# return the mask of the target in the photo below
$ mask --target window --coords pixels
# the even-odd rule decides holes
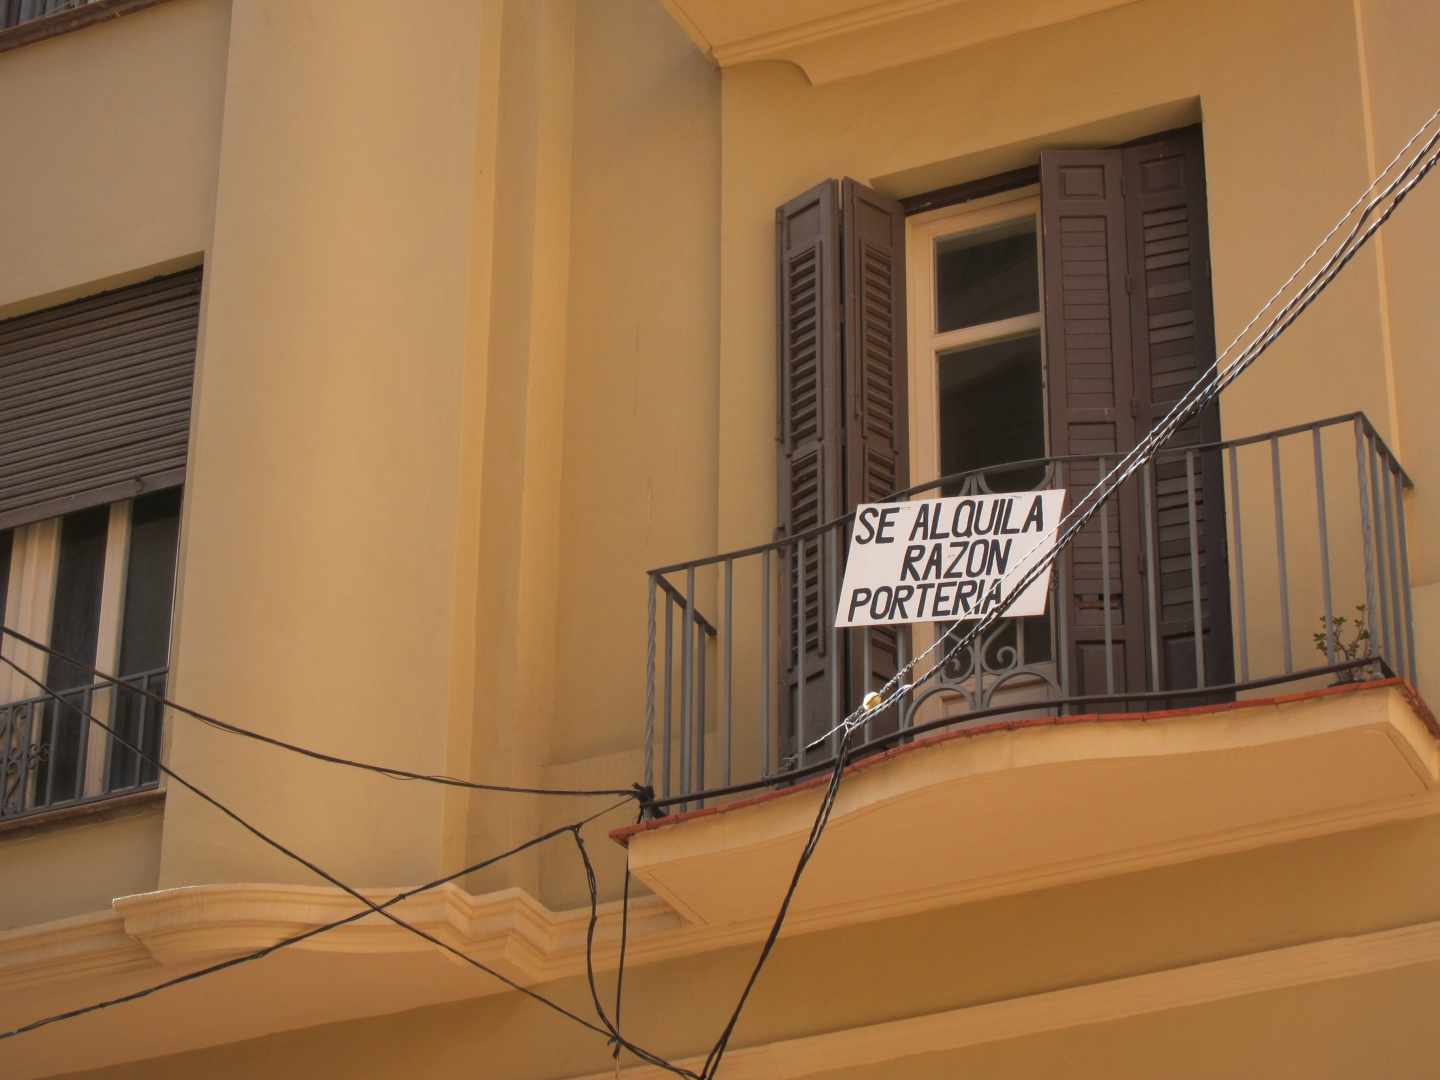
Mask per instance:
[[[153,757],[161,747],[160,709],[137,690],[163,693],[168,662],[181,492],[174,488],[15,529],[10,555],[0,566],[11,602],[7,625],[42,641],[79,663],[6,642],[6,653],[62,694],[63,707],[17,673],[11,671],[4,705],[0,705],[0,756],[17,763],[7,773],[0,818],[146,786],[158,781],[157,769],[84,719],[90,712]],[[127,686],[118,690],[95,683],[84,666],[116,673]]]
[[[911,455],[917,479],[952,477],[938,492],[950,496],[980,491],[1018,491],[1046,486],[1049,470],[1043,462],[1015,469],[1012,464],[1046,458],[1047,448],[1038,188],[1032,186],[910,218],[907,241],[910,307],[910,375]],[[990,635],[977,660],[988,676],[1032,671],[1055,682],[1050,618],[1044,616],[1002,623]],[[958,685],[974,680],[977,657],[973,651],[950,664],[946,678]],[[1013,680],[1004,699],[1034,691],[1023,677]],[[934,639],[931,627],[916,629],[916,646],[922,650]]]
[[[800,534],[855,507],[946,476],[944,493],[1066,487],[1071,507],[1160,418],[1214,355],[1203,152],[1198,126],[1118,148],[1045,151],[1036,166],[988,183],[942,193],[956,199],[983,188],[984,196],[937,208],[937,197],[916,196],[908,202],[925,210],[908,218],[896,200],[849,179],[825,181],[776,209],[779,536]],[[1064,551],[1050,617],[1006,625],[946,676],[970,709],[992,706],[997,685],[1010,694],[1046,682],[1054,696],[1090,696],[1232,683],[1222,468],[1213,444],[1219,439],[1218,407],[1212,406],[1177,433],[1171,447],[1195,446],[1190,455],[1172,455],[1126,483]],[[838,565],[821,540],[802,538],[783,554],[787,564],[779,580],[782,655],[781,743],[825,720],[841,696],[847,709],[930,639],[930,629],[868,631],[831,644],[827,632]]]
[[[182,484],[185,475],[201,278],[197,268],[0,322],[0,612],[5,624],[63,653],[67,660],[6,640],[4,653],[64,696],[61,705],[15,671],[0,672],[0,817],[13,816],[155,784],[157,769],[86,721],[87,711],[115,727],[120,736],[153,756],[161,749],[161,713],[140,691],[164,692],[168,660]],[[97,686],[87,670],[92,666],[124,678],[121,688]]]

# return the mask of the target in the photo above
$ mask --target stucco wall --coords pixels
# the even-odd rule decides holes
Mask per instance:
[[[1396,450],[1416,483],[1407,501],[1412,578],[1416,587],[1416,611],[1421,690],[1432,702],[1440,693],[1440,672],[1432,659],[1440,629],[1440,502],[1440,427],[1434,423],[1435,347],[1440,338],[1440,312],[1433,300],[1440,288],[1440,271],[1434,256],[1434,239],[1440,226],[1440,194],[1433,175],[1409,197],[1380,238],[1397,422]],[[1432,40],[1440,30],[1440,11],[1432,4],[1417,4],[1399,0],[1356,0],[1357,23],[1364,47],[1367,99],[1377,169],[1383,166],[1437,106],[1434,68],[1412,44],[1418,40]]]
[[[202,261],[210,239],[219,152],[230,4],[228,0],[175,0],[122,18],[0,54],[0,146],[6,147],[0,172],[0,318]],[[0,926],[11,927],[102,909],[113,897],[151,889],[157,881],[162,815],[156,806],[143,814],[105,822],[83,821],[0,837],[0,858],[11,886],[0,890]]]
[[[236,4],[231,25],[219,184],[197,379],[180,573],[172,689],[176,698],[279,735],[357,757],[443,772],[458,769],[448,713],[462,413],[461,393],[466,361],[477,94],[484,11],[458,1],[428,6],[425,19],[398,19],[392,4],[368,0],[342,6],[321,2]],[[397,784],[242,743],[196,725],[172,727],[172,766],[343,876],[381,883],[428,878],[442,860],[442,797],[433,786]],[[217,880],[314,880],[184,793],[172,789],[161,872],[162,886]]]
[[[1440,822],[1432,818],[958,907],[943,912],[782,940],[759,982],[734,1040],[735,1048],[1115,980],[1287,946],[1360,934],[1440,918],[1440,864],[1428,856],[1440,838]],[[1083,1027],[1069,1035],[1004,1042],[1005,1017],[968,1028],[987,1046],[953,1059],[954,1072],[922,1058],[913,1074],[899,1064],[854,1077],[971,1075],[1030,1078],[1033,1064],[1075,1047],[1078,1075],[1287,1075],[1293,1063],[1332,1062],[1321,1076],[1340,1078],[1367,1048],[1385,1047],[1368,1076],[1427,1076],[1429,1015],[1405,1003],[1409,995],[1433,983],[1435,969],[1402,967],[1393,976],[1339,979],[1330,986],[1357,1019],[1336,1024],[1336,1001],[1293,990],[1160,1014],[1136,1022]],[[116,1078],[356,1075],[401,1077],[470,1071],[517,1080],[608,1074],[613,1065],[603,1039],[515,994],[296,1032],[86,1075]],[[668,1057],[703,1054],[723,1026],[755,958],[755,944],[626,972],[625,1035]],[[584,979],[543,986],[559,1003],[590,1014]],[[1189,1073],[1180,1059],[1164,1057],[1167,1032],[1179,1047],[1196,1038],[1204,1049]],[[127,1019],[139,1024],[167,1014],[161,997],[133,1005]],[[1149,1002],[1122,994],[1117,1003],[1144,1013]],[[1102,1046],[1109,1053],[1110,1074],[1092,1059]],[[608,1000],[614,981],[602,975],[600,992]],[[914,1049],[902,1039],[890,1044],[897,1053]],[[1207,985],[1222,1000],[1227,983]],[[817,1047],[813,1064],[827,1064]]]
[[[157,884],[164,803],[153,803],[123,811],[10,833],[0,838],[0,863],[4,868],[5,887],[0,892],[0,931],[106,910],[113,898],[151,891]]]
[[[229,0],[174,0],[153,8],[0,54],[0,146],[6,147],[0,182],[0,316],[123,282],[151,268],[197,261],[209,243],[220,142],[220,122],[225,83]]]

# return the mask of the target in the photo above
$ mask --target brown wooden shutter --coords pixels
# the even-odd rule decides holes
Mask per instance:
[[[1052,456],[1110,454],[1116,458],[1135,444],[1137,423],[1131,326],[1126,285],[1127,261],[1121,151],[1068,150],[1042,153],[1041,166],[1047,381]],[[1140,575],[1141,523],[1135,484],[1131,483],[1109,505],[1108,521],[1096,515],[1065,552],[1068,586],[1059,601],[1066,605],[1071,694],[1099,694],[1144,688],[1144,600]],[[1099,462],[1093,459],[1067,466],[1068,509],[1100,479]]]
[[[881,500],[909,483],[904,271],[904,215],[898,203],[854,181],[827,180],[777,210],[779,511],[780,535],[795,534],[834,518],[863,501]],[[838,533],[805,542],[799,564],[798,606],[794,551],[781,571],[781,626],[785,652],[781,752],[795,753],[801,661],[804,669],[804,735],[809,740],[834,725],[832,680],[838,680],[841,710],[852,708],[864,691],[862,642],[858,634],[843,635],[847,646],[836,651],[831,641],[837,585],[843,571],[844,537]],[[870,685],[882,684],[895,670],[899,639],[892,628],[871,634]]]
[[[195,269],[0,322],[0,528],[8,528],[184,482],[199,310],[201,270]]]
[[[835,182],[828,180],[785,204],[777,211],[778,309],[778,353],[779,529],[782,536],[800,533],[843,512],[844,468],[841,319],[841,258],[839,208]],[[805,729],[808,738],[819,734],[830,707],[829,681],[836,659],[831,651],[828,631],[835,601],[825,574],[823,538],[816,538],[791,551],[780,571],[780,622],[785,661],[782,667],[782,745],[793,752],[800,668],[804,669]]]
[[[885,499],[910,484],[909,463],[904,211],[898,202],[847,178],[841,183],[845,314],[842,340],[845,360],[845,509]],[[881,687],[897,670],[900,636],[909,631],[895,626],[869,629],[868,671],[862,631],[849,634],[847,711],[859,704],[868,689]],[[897,711],[893,710],[871,725],[871,737],[885,734],[896,721]]]
[[[1158,422],[1215,357],[1203,153],[1199,127],[1124,149],[1128,251],[1133,287],[1131,318],[1139,428],[1143,434]],[[1233,669],[1222,464],[1217,450],[1194,453],[1190,479],[1183,456],[1166,456],[1155,464],[1151,497],[1155,515],[1152,557],[1159,576],[1157,643],[1162,687],[1175,688],[1199,686],[1194,630],[1196,619],[1189,522],[1193,486],[1200,592],[1199,611],[1205,686],[1233,681]],[[1185,424],[1169,442],[1171,447],[1216,442],[1220,439],[1218,403]]]

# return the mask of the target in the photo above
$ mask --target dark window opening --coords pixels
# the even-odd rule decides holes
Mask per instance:
[[[114,726],[120,738],[141,748],[151,758],[159,758],[162,710],[158,703],[138,691],[165,692],[165,669],[167,665],[182,491],[178,488],[143,496],[134,500],[120,643],[119,674],[132,688],[117,691]],[[154,782],[159,777],[155,765],[117,742],[112,749],[106,785],[111,790]]]
[[[1035,221],[1027,218],[941,240],[936,249],[936,295],[937,333],[1008,319],[1039,311],[1039,276]]]
[[[941,470],[944,476],[1046,456],[1041,344],[1039,332],[971,348],[945,352],[938,359],[938,374]],[[1020,491],[1037,487],[1045,476],[1044,464],[1020,469],[999,470],[983,475],[987,487],[994,491]],[[959,484],[949,484],[942,491],[947,496],[961,494]]]
[[[51,625],[50,647],[79,663],[52,655],[47,662],[46,683],[53,691],[78,691],[63,695],[66,704],[46,702],[40,742],[46,749],[47,763],[37,776],[36,803],[52,803],[80,796],[83,782],[82,761],[86,746],[87,722],[81,712],[91,710],[90,675],[82,665],[94,665],[98,640],[101,596],[110,508],[97,507],[68,515],[63,519]]]

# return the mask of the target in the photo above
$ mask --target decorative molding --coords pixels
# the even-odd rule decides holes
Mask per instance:
[[[726,1080],[796,1080],[841,1069],[870,1066],[938,1052],[951,1052],[988,1043],[1115,1021],[1234,998],[1367,975],[1440,961],[1440,922],[1429,922],[1370,934],[1326,940],[915,1017],[737,1049],[726,1056]],[[628,1080],[661,1080],[671,1074],[649,1066],[627,1068],[618,1074]],[[609,1071],[572,1078],[576,1080],[610,1080],[616,1073]],[[705,1061],[696,1056],[677,1063],[697,1071]]]
[[[773,29],[718,41],[714,21],[705,10],[715,0],[662,0],[668,12],[703,52],[722,68],[758,61],[783,61],[798,65],[812,84],[818,85],[931,57],[1128,4],[1135,0],[884,0],[813,19],[786,22],[773,0],[725,0],[727,21],[747,13],[771,25]]]
[[[89,980],[155,966],[151,956],[142,944],[126,933],[123,918],[112,910],[0,933],[0,985],[10,989],[24,989],[71,980]]]

